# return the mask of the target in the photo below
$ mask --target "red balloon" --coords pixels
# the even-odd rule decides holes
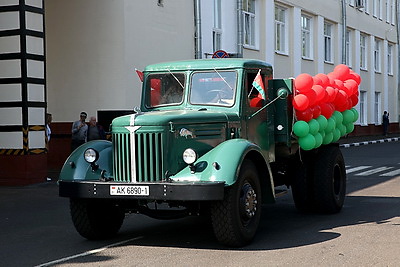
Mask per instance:
[[[334,102],[334,101],[336,97],[336,95],[338,91],[334,90],[336,89],[330,86],[329,85],[326,89],[327,95],[329,96],[328,101],[325,102]]]
[[[338,92],[334,101],[334,103],[336,107],[337,110],[339,108],[337,107],[343,106],[347,106],[347,102],[348,96],[343,90],[339,90],[339,92]]]
[[[341,65],[337,65],[334,69],[334,73],[339,77],[337,78],[343,81],[347,79],[350,73],[350,71],[349,67],[343,64],[339,64]]]
[[[360,82],[361,84],[361,79],[360,75],[356,73],[352,70],[350,70],[350,73],[348,78],[351,79],[355,80],[359,86]]]
[[[317,105],[311,108],[313,113],[313,117],[314,119],[318,118],[321,114],[321,109],[320,105]]]
[[[305,94],[307,97],[309,101],[309,106],[314,106],[312,105],[316,104],[317,96],[316,92],[313,90],[311,90],[305,93]]]
[[[323,115],[326,119],[327,117],[327,119],[331,117],[334,111],[334,107],[331,105],[333,104],[323,103],[320,105],[321,109],[321,115]]]
[[[321,85],[321,87],[323,83],[321,79],[320,78],[315,76],[314,78],[313,76],[313,82],[314,80],[313,84],[316,85]]]
[[[308,122],[313,118],[313,113],[311,109],[312,108],[308,108],[308,109],[302,111],[296,110],[296,114],[297,120],[302,120]]]
[[[303,94],[297,94],[293,99],[293,107],[296,109],[301,111],[307,109],[309,105],[309,100],[307,96]]]
[[[320,79],[322,82],[322,84],[320,84],[324,87],[328,86],[329,84],[330,86],[330,81],[327,75],[322,73],[318,73],[320,74],[315,75],[314,79],[316,77]]]
[[[349,96],[353,95],[358,89],[358,85],[357,82],[351,79],[344,81],[344,86]]]
[[[338,79],[337,79],[334,81],[336,86],[334,87],[337,88],[340,90],[344,90],[344,85],[343,81],[342,81]]]
[[[305,73],[298,75],[294,81],[295,88],[301,93],[309,91],[313,85],[314,82],[312,76],[306,73]]]
[[[357,95],[353,95],[350,97],[352,102],[352,106],[356,106],[357,105],[359,100]]]
[[[315,85],[311,88],[316,92],[316,103],[318,103],[325,97],[326,93],[325,89],[320,85]]]
[[[327,75],[329,79],[333,79],[334,80],[339,79],[339,75],[338,74],[334,72],[331,72]]]

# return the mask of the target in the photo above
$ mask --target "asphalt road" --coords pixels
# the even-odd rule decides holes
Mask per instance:
[[[69,216],[68,200],[58,197],[58,186],[53,182],[24,187],[0,187],[0,266],[80,266],[84,264],[90,266],[292,266],[400,266],[400,170],[400,142],[393,142],[341,149],[345,158],[348,175],[347,197],[342,212],[335,215],[302,214],[296,211],[290,193],[277,199],[277,203],[273,205],[266,205],[263,209],[262,221],[257,235],[253,243],[245,248],[232,249],[221,246],[215,240],[207,220],[195,217],[166,221],[159,221],[139,215],[128,215],[119,234],[115,239],[104,241],[88,241],[77,235]]]

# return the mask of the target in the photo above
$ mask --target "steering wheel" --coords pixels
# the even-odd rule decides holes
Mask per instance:
[[[209,98],[212,99],[210,102],[215,103],[220,103],[222,99],[223,98],[228,97],[228,93],[224,90],[218,89],[212,89],[214,90],[210,90],[206,93]]]

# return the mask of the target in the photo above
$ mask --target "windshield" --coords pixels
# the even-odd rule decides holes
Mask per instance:
[[[192,79],[191,90],[189,99],[191,104],[200,105],[233,106],[234,102],[236,83],[236,77],[237,75],[235,71],[219,71],[215,70],[208,72],[197,72],[193,74]]]
[[[182,73],[176,73],[168,72],[170,73],[151,74],[147,77],[146,86],[146,90],[145,94],[146,98],[145,102],[147,107],[154,107],[170,105],[176,105],[182,103],[183,99],[185,83],[185,75]]]

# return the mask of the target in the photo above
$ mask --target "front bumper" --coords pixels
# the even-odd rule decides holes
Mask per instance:
[[[59,180],[59,193],[60,197],[78,198],[116,199],[137,199],[173,201],[209,201],[222,200],[224,195],[224,188],[225,182],[168,182],[146,183],[129,183],[90,181],[65,181]],[[149,196],[122,195],[111,195],[110,190],[111,186],[149,186]]]

